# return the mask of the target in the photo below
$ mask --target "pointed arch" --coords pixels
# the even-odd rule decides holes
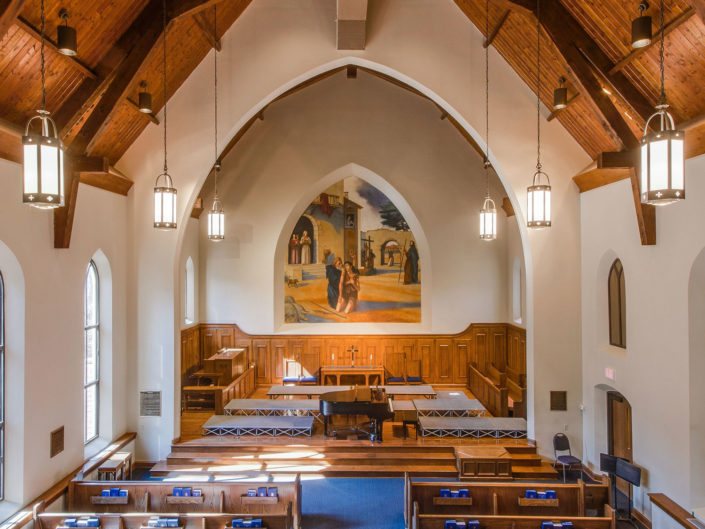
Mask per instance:
[[[292,208],[279,234],[274,253],[274,329],[286,328],[284,322],[284,283],[281,279],[285,274],[284,269],[288,247],[289,237],[301,214],[313,198],[337,182],[351,176],[355,176],[373,185],[385,194],[396,206],[407,222],[415,240],[424,269],[424,277],[421,283],[421,322],[417,324],[401,324],[410,332],[425,330],[431,328],[431,315],[432,299],[431,295],[432,267],[430,246],[421,224],[403,195],[381,176],[373,171],[355,163],[350,163],[332,171],[304,191]],[[372,324],[378,330],[380,324],[350,323],[345,325],[345,332],[362,332]],[[306,332],[302,324],[297,324],[297,330]]]
[[[617,258],[612,263],[608,276],[608,310],[609,332],[609,341],[610,345],[622,348],[626,348],[626,287],[624,269],[621,260]]]

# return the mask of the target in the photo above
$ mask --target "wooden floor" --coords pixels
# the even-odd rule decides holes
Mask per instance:
[[[408,427],[409,437],[404,437],[401,423],[384,421],[383,443],[373,444],[366,440],[325,438],[321,424],[316,422],[313,437],[267,437],[201,436],[201,427],[213,413],[183,412],[180,441],[172,446],[172,451],[165,461],[160,462],[151,470],[154,476],[186,477],[202,474],[225,477],[255,472],[316,474],[328,476],[370,476],[381,477],[402,475],[405,471],[415,476],[457,477],[455,446],[504,446],[511,455],[514,478],[556,479],[555,469],[537,454],[535,444],[531,439],[453,438],[415,437],[414,428]],[[251,398],[266,398],[267,386],[259,386]],[[472,399],[471,393],[460,387],[433,386],[437,390],[462,390]],[[335,417],[336,424],[345,424],[347,417]]]

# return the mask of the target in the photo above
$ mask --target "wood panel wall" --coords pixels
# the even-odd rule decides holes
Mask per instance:
[[[258,384],[279,384],[284,376],[297,376],[302,370],[304,374],[315,374],[321,366],[336,365],[383,365],[390,376],[421,376],[427,384],[467,385],[468,364],[474,365],[480,373],[487,374],[491,367],[523,381],[525,386],[526,347],[525,330],[506,323],[488,324],[472,324],[463,332],[453,335],[251,335],[244,332],[235,324],[199,324],[182,331],[181,344],[181,357],[183,385],[188,385],[187,376],[201,367],[204,359],[214,354],[222,347],[247,346],[249,350],[248,362],[254,362],[256,367],[256,380]]]

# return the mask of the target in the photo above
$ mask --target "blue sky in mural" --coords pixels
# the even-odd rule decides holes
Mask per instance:
[[[348,194],[349,199],[363,206],[360,217],[360,230],[367,231],[382,228],[382,218],[379,212],[380,208],[385,204],[392,202],[383,192],[366,181],[354,176],[345,179],[344,189]]]

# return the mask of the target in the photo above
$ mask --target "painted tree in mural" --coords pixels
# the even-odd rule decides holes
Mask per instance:
[[[408,231],[409,227],[403,216],[393,203],[387,202],[379,208],[380,215],[382,219],[382,225],[390,227],[398,231]]]

